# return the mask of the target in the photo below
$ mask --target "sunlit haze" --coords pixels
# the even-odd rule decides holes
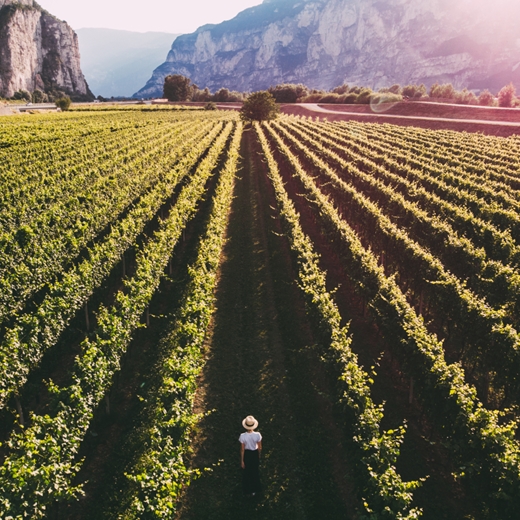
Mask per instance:
[[[218,23],[232,18],[241,11],[249,7],[260,4],[263,0],[227,0],[223,2],[216,2],[212,0],[200,0],[193,2],[182,0],[147,0],[143,2],[120,0],[38,0],[39,4],[52,14],[61,19],[66,21],[75,29],[91,27],[116,29],[143,32],[152,31],[175,33],[189,33],[195,31],[199,26],[209,23]]]
[[[191,33],[202,25],[209,23],[218,23],[232,18],[244,9],[260,4],[264,0],[227,0],[223,2],[212,0],[200,0],[193,2],[182,0],[148,0],[143,2],[119,0],[39,0],[40,5],[59,18],[68,22],[74,29],[87,28],[107,28],[142,32],[155,31],[174,33]],[[451,10],[455,14],[467,13],[468,19],[474,16],[486,18],[488,21],[514,18],[520,14],[520,0],[514,0],[446,0],[431,0],[432,9],[436,6],[440,11]]]

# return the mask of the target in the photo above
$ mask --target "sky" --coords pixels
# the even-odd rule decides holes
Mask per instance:
[[[152,31],[165,32],[176,34],[193,32],[202,25],[209,23],[218,23],[232,18],[241,11],[249,7],[260,4],[263,0],[227,0],[221,1],[209,0],[57,0],[38,0],[39,4],[50,13],[60,19],[67,21],[73,29],[90,28],[105,28],[144,32]]]

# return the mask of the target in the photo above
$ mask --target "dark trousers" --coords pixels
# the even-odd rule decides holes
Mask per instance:
[[[243,471],[243,485],[244,493],[248,494],[260,492],[259,458],[258,450],[244,450],[244,460],[245,468]]]

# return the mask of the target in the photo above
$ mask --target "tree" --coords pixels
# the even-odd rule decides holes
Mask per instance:
[[[14,93],[12,99],[17,100],[22,100],[30,102],[32,98],[31,94],[28,91],[21,89]]]
[[[212,98],[214,102],[227,102],[229,101],[230,93],[229,89],[225,88],[221,88],[216,92],[215,93]]]
[[[358,104],[369,104],[370,102],[371,97],[373,93],[371,89],[369,88],[363,88],[359,93],[357,96],[355,103]]]
[[[349,92],[349,88],[348,84],[344,84],[340,86],[337,86],[330,91],[333,93],[335,93],[341,95],[347,94]]]
[[[70,107],[71,103],[71,99],[67,96],[63,96],[63,97],[56,99],[55,103],[57,107],[61,109],[63,111],[67,111]]]
[[[514,86],[511,82],[509,85],[503,87],[498,94],[498,105],[501,107],[510,107],[514,106],[515,98],[516,91]]]
[[[186,101],[190,99],[194,89],[190,79],[182,75],[177,74],[175,75],[167,75],[164,82],[163,93],[164,97],[171,101]]]
[[[347,104],[355,104],[358,96],[358,94],[351,92],[343,96],[343,98],[342,103]]]
[[[404,98],[418,99],[426,95],[427,91],[424,84],[418,85],[414,84],[412,85],[408,85],[402,88],[402,94]]]
[[[298,99],[300,99],[308,95],[308,90],[306,86],[301,84],[279,84],[274,87],[270,87],[269,91],[273,96],[277,103],[296,103]]]
[[[244,121],[259,121],[275,119],[279,113],[279,108],[272,94],[266,91],[259,91],[249,95],[245,101],[240,111],[240,118]]]
[[[486,89],[479,94],[478,101],[479,105],[484,106],[493,106],[494,102],[494,97],[489,90]]]
[[[447,99],[452,100],[456,98],[457,94],[456,90],[451,83],[442,84],[434,83],[431,87],[428,95],[432,98]]]
[[[48,101],[48,98],[46,94],[40,90],[37,89],[33,92],[32,97],[32,102],[35,103],[43,103]]]
[[[478,105],[478,98],[473,92],[469,91],[465,88],[461,91],[456,93],[455,100],[455,102],[459,104],[474,105]]]
[[[241,102],[244,100],[244,96],[241,92],[235,91],[231,91],[228,96],[228,102]]]
[[[204,90],[202,90],[198,89],[194,91],[192,95],[191,100],[197,102],[207,102],[211,100],[211,94],[207,86]]]
[[[319,102],[322,103],[335,104],[339,103],[340,95],[336,93],[329,93],[327,94],[326,94],[321,98]]]

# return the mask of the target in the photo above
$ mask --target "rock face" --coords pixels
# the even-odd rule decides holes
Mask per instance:
[[[47,91],[57,90],[64,91],[73,97],[88,99],[93,97],[81,71],[79,49],[77,36],[68,24],[57,19],[45,11],[34,0],[0,0],[0,95],[4,97],[12,97],[17,90],[26,90],[30,92],[37,90]]]
[[[520,88],[520,4],[509,0],[495,0],[492,5],[486,0],[265,0],[261,5],[243,11],[233,19],[217,25],[206,25],[191,34],[178,37],[173,44],[166,62],[155,70],[151,79],[136,95],[142,97],[161,96],[164,77],[169,74],[184,74],[201,88],[208,87],[213,90],[223,87],[244,91],[254,91],[284,82],[303,83],[310,87],[327,89],[345,83],[376,88],[395,84],[450,82],[457,88],[498,89],[511,80]]]

